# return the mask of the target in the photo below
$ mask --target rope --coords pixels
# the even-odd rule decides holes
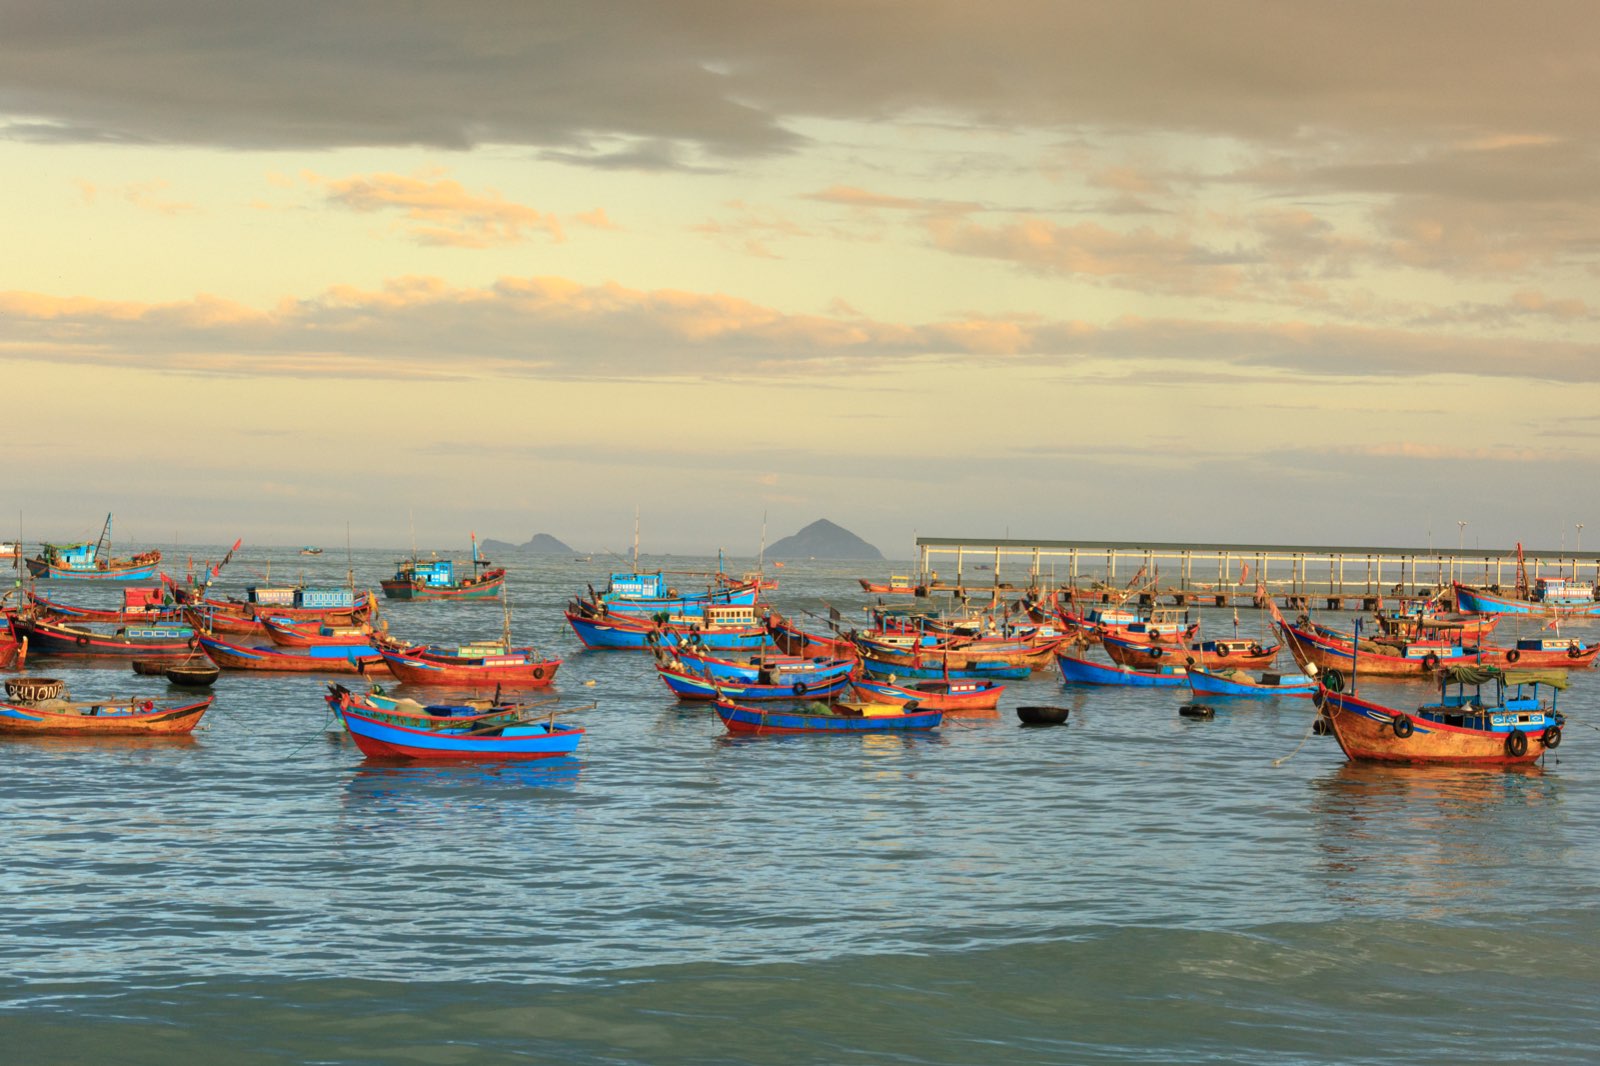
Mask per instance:
[[[1286,755],[1272,761],[1272,766],[1276,767],[1280,766],[1285,762],[1294,757],[1303,746],[1306,741],[1314,732],[1316,721],[1320,720],[1321,713],[1319,708],[1318,717],[1313,719],[1313,722],[1307,728],[1300,741],[1292,751]]]

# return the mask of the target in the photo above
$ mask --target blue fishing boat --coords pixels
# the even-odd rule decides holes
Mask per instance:
[[[582,601],[572,601],[564,615],[582,644],[589,649],[645,649],[689,644],[708,649],[754,651],[774,646],[771,636],[750,605],[704,605],[698,617],[645,617],[601,611]]]
[[[771,734],[870,733],[932,730],[941,724],[944,712],[937,710],[907,710],[890,704],[811,704],[793,711],[748,707],[720,699],[715,705],[717,714],[729,731],[740,733]]]
[[[39,556],[25,560],[30,573],[35,578],[53,580],[143,581],[153,578],[162,557],[158,550],[142,552],[129,559],[112,559],[110,541],[113,515],[108,514],[99,540],[93,543],[43,544]]]
[[[198,635],[199,644],[216,664],[224,669],[283,672],[358,673],[385,669],[382,656],[376,647],[370,644],[317,645],[300,648],[269,646],[250,647],[222,640],[210,634]]]
[[[685,667],[658,662],[656,666],[660,678],[673,693],[683,700],[714,700],[720,698],[735,701],[754,701],[813,699],[825,699],[844,691],[850,684],[849,671],[811,683],[798,680],[792,681],[746,682],[727,679],[714,679]]]
[[[1191,665],[1188,669],[1189,683],[1195,695],[1218,696],[1260,697],[1283,696],[1309,698],[1316,692],[1318,685],[1314,679],[1303,674],[1284,675],[1268,672],[1254,679],[1246,671],[1224,669],[1210,670]]]
[[[783,655],[761,654],[753,658],[736,659],[714,656],[681,643],[670,653],[692,671],[715,679],[768,684],[801,682],[810,685],[849,675],[855,664],[855,659],[817,658]]]
[[[1071,683],[1161,688],[1188,687],[1188,669],[1183,666],[1163,665],[1151,670],[1135,670],[1118,664],[1094,662],[1057,651],[1056,659],[1064,680]]]
[[[954,668],[945,668],[941,666],[909,666],[866,658],[861,658],[860,664],[863,671],[875,677],[890,677],[921,680],[970,679],[1020,680],[1028,678],[1033,673],[1029,665],[1015,666],[1007,664],[974,664],[970,667]]]
[[[1453,584],[1458,611],[1476,614],[1503,614],[1545,616],[1600,616],[1600,603],[1595,600],[1594,587],[1559,578],[1540,578],[1534,584],[1527,598],[1508,596],[1489,590],[1460,583]]]
[[[761,584],[760,579],[726,583],[721,587],[708,587],[704,593],[683,594],[670,584],[668,575],[661,573],[629,573],[611,573],[606,591],[598,594],[590,585],[590,604],[597,606],[603,605],[608,612],[646,616],[665,612],[671,615],[698,614],[706,605],[737,605],[752,606],[756,603]]]

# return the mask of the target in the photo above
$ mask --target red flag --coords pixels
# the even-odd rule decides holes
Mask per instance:
[[[1241,563],[1241,568],[1239,582],[1243,583],[1248,580],[1249,572],[1250,568],[1247,562]]]

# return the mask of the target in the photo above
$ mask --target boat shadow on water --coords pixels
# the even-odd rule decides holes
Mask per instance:
[[[354,769],[345,791],[355,801],[400,806],[439,800],[455,801],[465,794],[476,801],[518,797],[527,790],[548,791],[573,791],[577,786],[583,765],[580,758],[570,756],[524,761],[465,761],[457,763],[365,763]]]

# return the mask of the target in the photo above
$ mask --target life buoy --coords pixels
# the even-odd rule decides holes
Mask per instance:
[[[148,713],[153,710],[154,706],[153,700],[148,699],[143,702],[142,707],[143,711]]]
[[[1257,642],[1252,642],[1249,646],[1248,651],[1250,655],[1258,656],[1264,653],[1263,647]]]
[[[1560,725],[1552,725],[1545,730],[1541,737],[1541,741],[1546,749],[1552,749],[1558,747],[1561,741],[1562,735],[1562,731]]]
[[[1338,670],[1332,668],[1321,671],[1321,685],[1329,691],[1337,693],[1342,691],[1344,687],[1343,674]]]
[[[1151,647],[1146,649],[1146,653],[1150,659],[1159,659],[1163,654],[1162,650],[1157,647]]]
[[[1196,665],[1197,661],[1194,656],[1191,655],[1186,657],[1185,664],[1188,667],[1192,667]]]
[[[1156,630],[1151,629],[1147,634],[1147,639],[1151,642],[1159,642],[1161,639],[1161,634]]]
[[[1570,659],[1576,659],[1580,657],[1582,653],[1581,649],[1576,643],[1568,646],[1567,655]]]
[[[1392,720],[1392,728],[1396,737],[1402,739],[1410,737],[1414,732],[1414,724],[1409,716],[1402,714],[1395,714]]]
[[[86,634],[80,634],[75,637],[76,643],[80,646],[87,646],[90,642],[90,636]]]
[[[1219,643],[1215,647],[1215,654],[1217,658],[1224,659],[1229,656],[1230,651],[1227,645]]]
[[[795,696],[804,696],[808,690],[806,683],[798,681],[792,685],[792,691]]]
[[[537,680],[543,679],[545,675],[545,669],[541,666],[535,666],[532,672],[533,678]],[[661,651],[658,647],[657,652]]]
[[[1512,649],[1507,652],[1506,658],[1507,663],[1516,663],[1521,658],[1519,649]]]
[[[1430,652],[1423,657],[1421,662],[1424,670],[1431,671],[1437,669],[1440,661],[1437,655]]]
[[[1514,728],[1507,736],[1505,747],[1508,754],[1514,758],[1519,758],[1527,754],[1528,748],[1528,739],[1527,734],[1520,730]]]

